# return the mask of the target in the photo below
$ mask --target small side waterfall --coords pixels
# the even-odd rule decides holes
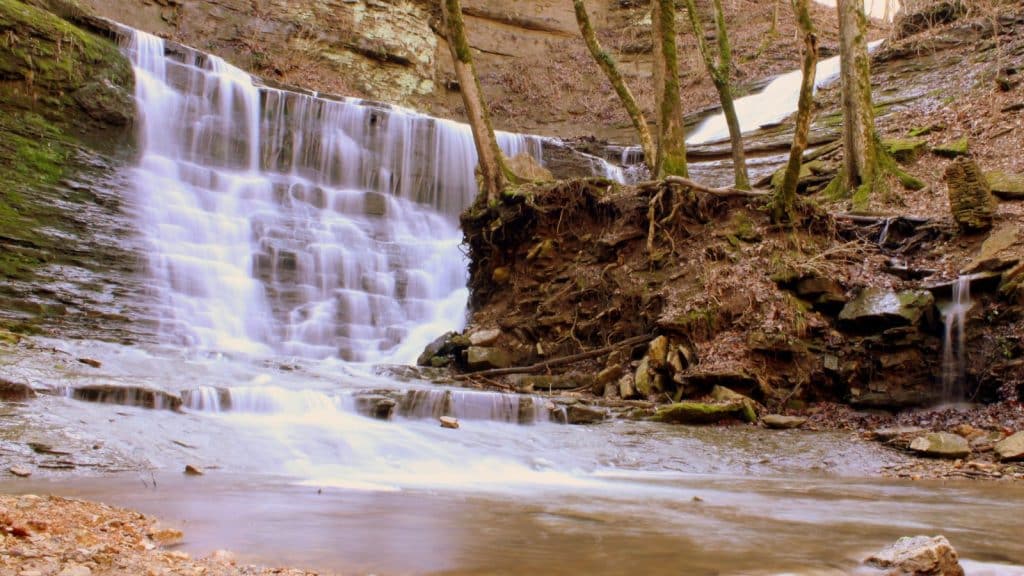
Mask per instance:
[[[965,335],[966,315],[972,306],[970,291],[971,276],[960,276],[952,287],[952,300],[943,310],[944,335],[943,340],[942,379],[942,399],[948,402],[962,402],[965,398],[965,384],[966,366]]]
[[[162,333],[172,342],[208,350],[262,354],[277,352],[319,358],[335,356],[356,361],[406,361],[414,358],[433,337],[464,325],[467,273],[456,216],[476,198],[476,153],[468,126],[404,110],[352,100],[341,100],[259,86],[251,76],[216,57],[173,44],[143,32],[126,29],[128,52],[136,72],[143,155],[135,174],[140,226],[150,246],[151,288],[162,304],[157,314]],[[541,160],[543,139],[499,132],[499,143],[508,156],[527,153]]]

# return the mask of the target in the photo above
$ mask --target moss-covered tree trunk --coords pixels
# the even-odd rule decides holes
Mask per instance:
[[[817,52],[817,39],[809,11],[808,0],[791,0],[803,41],[802,79],[793,141],[788,162],[781,187],[775,191],[776,197],[773,203],[773,221],[778,222],[788,222],[792,220],[793,208],[795,201],[803,154],[807,146],[808,136],[813,110],[813,95],[818,57]]]
[[[619,70],[614,58],[604,50],[597,38],[591,23],[583,0],[573,0],[576,18],[582,34],[590,52],[609,80],[631,119],[637,132],[641,148],[644,155],[645,162],[650,170],[654,173],[657,155],[652,137],[645,117]]]
[[[652,23],[655,89],[658,106],[658,147],[655,173],[658,177],[673,175],[688,177],[686,158],[685,131],[680,96],[677,55],[674,0],[652,0]]]
[[[476,147],[481,177],[481,191],[485,193],[488,203],[495,203],[506,186],[506,171],[501,152],[494,134],[489,115],[475,71],[470,48],[465,31],[459,0],[441,0],[442,14],[457,79]]]
[[[694,0],[686,0],[686,5],[692,29],[698,43],[698,49],[707,70],[717,91],[730,134],[731,150],[734,169],[735,188],[748,190],[750,187],[741,130],[735,108],[730,79],[732,55],[721,0],[713,0],[714,18],[717,41],[717,59],[705,40],[703,28]]]
[[[874,124],[870,77],[870,58],[867,48],[867,19],[864,13],[862,0],[837,0],[840,40],[840,70],[842,93],[844,164],[841,184],[846,191],[853,191],[855,207],[866,205],[880,173],[878,142]]]

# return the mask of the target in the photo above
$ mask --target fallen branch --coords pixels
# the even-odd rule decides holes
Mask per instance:
[[[682,186],[711,195],[725,198],[734,197],[761,198],[771,196],[770,192],[758,190],[742,190],[730,187],[714,188],[704,185],[690,179],[678,176],[668,176],[661,180],[650,181],[638,183],[637,186],[641,188],[648,188],[657,186],[662,183],[671,185]]]
[[[492,369],[455,376],[456,380],[471,380],[475,378],[519,374],[531,374],[541,372],[553,367],[571,364],[584,360],[605,355],[620,348],[645,343],[653,339],[654,335],[644,335],[630,338],[608,346],[584,352],[552,359],[533,364],[528,366]]]

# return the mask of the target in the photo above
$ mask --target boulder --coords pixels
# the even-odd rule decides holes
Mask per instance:
[[[865,563],[873,567],[888,570],[887,576],[963,576],[964,572],[959,563],[958,554],[945,537],[940,535],[935,537],[921,536],[900,538],[897,542],[869,557]]]
[[[533,156],[525,153],[521,153],[509,158],[505,157],[505,162],[506,166],[510,171],[521,179],[535,181],[549,181],[554,179],[552,173],[541,165]]]
[[[92,402],[125,405],[153,409],[163,409],[175,411],[180,411],[183,401],[181,397],[158,390],[135,386],[90,385],[71,389],[71,397],[77,400]]]
[[[997,204],[991,193],[988,182],[975,161],[968,158],[958,158],[947,167],[944,177],[947,185],[950,208],[954,219],[961,229],[967,232],[983,231],[991,228]]]
[[[35,397],[36,393],[32,387],[26,384],[13,382],[0,378],[0,401],[11,402],[17,402],[27,400]]]
[[[495,329],[479,330],[472,333],[469,337],[470,344],[473,346],[491,346],[497,342],[502,333],[500,329],[496,328]]]
[[[844,329],[866,332],[881,332],[889,328],[900,326],[915,326],[934,309],[934,297],[929,291],[891,291],[883,288],[869,287],[864,289],[852,300],[845,305],[839,315],[839,323]]]
[[[995,444],[994,450],[1001,460],[1006,461],[1024,460],[1024,431],[1020,431],[1002,440]]]
[[[658,336],[649,343],[647,355],[650,367],[654,370],[662,370],[666,365],[668,355],[669,343],[668,339],[664,336]]]
[[[459,422],[456,418],[449,416],[441,416],[439,419],[440,427],[450,429],[458,429],[460,426]]]
[[[1005,200],[1024,200],[1024,174],[1019,174],[994,171],[984,173],[993,195]]]
[[[635,384],[634,375],[628,373],[620,377],[618,381],[619,396],[624,399],[629,399],[635,397],[637,394],[637,390]]]
[[[748,422],[757,422],[756,413],[750,403],[742,401],[735,401],[724,403],[706,403],[690,401],[684,401],[664,406],[658,409],[653,417],[654,421],[678,424],[710,424],[728,420],[738,420]]]
[[[573,404],[566,407],[566,422],[569,424],[588,424],[603,422],[607,416],[607,412],[600,408],[579,404]]]
[[[455,332],[447,332],[428,344],[417,360],[417,365],[422,366],[432,366],[432,357],[441,356],[448,344],[451,337],[455,335]]]
[[[992,231],[982,244],[977,253],[962,271],[963,274],[973,274],[977,273],[1004,270],[1011,268],[1020,261],[1021,251],[1019,241],[1020,234],[1017,223],[1001,225]],[[972,287],[978,282],[972,278]]]
[[[637,393],[643,397],[647,397],[664,392],[663,379],[661,374],[652,369],[650,358],[646,355],[637,368],[634,377],[634,384]]]
[[[794,429],[803,426],[806,422],[808,418],[793,416],[789,416],[774,414],[763,416],[762,421],[768,429]]]
[[[910,443],[910,450],[924,456],[939,458],[948,458],[953,459],[966,457],[970,452],[969,442],[961,436],[945,432],[927,434],[916,438]]]
[[[512,363],[510,356],[504,351],[498,348],[478,346],[470,346],[466,351],[466,363],[468,368],[472,370],[483,370],[509,367]]]

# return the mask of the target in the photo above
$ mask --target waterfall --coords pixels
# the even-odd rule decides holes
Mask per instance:
[[[354,100],[327,98],[261,86],[249,75],[217,57],[166,42],[143,32],[126,29],[126,48],[135,70],[142,156],[134,175],[140,227],[149,248],[150,287],[160,303],[156,313],[162,335],[173,343],[201,349],[248,354],[283,353],[315,358],[334,357],[357,361],[411,361],[436,334],[461,329],[465,321],[467,273],[456,216],[476,198],[476,153],[468,126],[397,108]],[[543,140],[539,138],[499,132],[498,143],[510,157],[525,152],[541,160]]]
[[[962,402],[965,398],[965,380],[966,368],[965,337],[966,314],[972,306],[970,291],[970,276],[960,276],[952,286],[952,298],[949,304],[943,308],[944,335],[943,340],[942,379],[942,399],[948,402]]]

